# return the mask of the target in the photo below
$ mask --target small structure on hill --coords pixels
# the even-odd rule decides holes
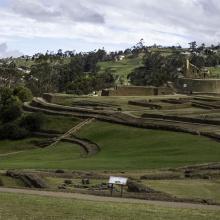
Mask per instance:
[[[176,81],[176,85],[179,90],[179,92],[188,93],[195,93],[193,92],[200,93],[210,95],[220,95],[220,79],[218,79],[210,78],[210,73],[211,72],[206,69],[201,70],[197,67],[189,62],[189,60],[186,60],[186,62],[183,70],[184,70],[183,77],[177,78]]]
[[[174,92],[174,90],[172,88],[168,87],[162,87],[144,86],[118,86],[114,89],[108,89],[102,90],[102,96],[147,96],[158,95],[162,95],[173,94]]]
[[[193,78],[199,76],[200,70],[199,72],[199,68],[198,68],[194,65],[190,63],[188,59],[187,58],[184,68],[184,77],[191,78]]]

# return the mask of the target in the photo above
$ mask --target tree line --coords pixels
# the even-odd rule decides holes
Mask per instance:
[[[31,70],[29,74],[24,74],[20,71],[17,71],[14,65],[10,64],[7,66],[0,67],[0,76],[1,86],[6,87],[12,88],[19,85],[24,85],[31,90],[34,96],[40,96],[44,93],[51,92],[65,92],[74,94],[74,92],[82,94],[88,94],[96,90],[114,86],[114,78],[112,74],[107,70],[103,73],[99,75],[100,67],[98,64],[100,62],[111,60],[118,54],[116,53],[107,55],[106,51],[99,49],[100,50],[87,53],[81,53],[72,55],[71,59],[69,63],[64,63],[62,56],[58,55],[41,54],[38,58],[34,60],[34,65],[31,66]]]

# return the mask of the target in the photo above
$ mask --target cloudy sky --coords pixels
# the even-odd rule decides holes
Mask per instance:
[[[0,57],[27,55],[32,55],[39,52],[44,53],[48,50],[57,52],[58,49],[67,50],[73,50],[86,52],[105,47],[106,51],[114,51],[129,48],[135,45],[143,38],[146,45],[160,44],[164,46],[179,45],[183,47],[187,47],[189,42],[196,41],[199,46],[203,43],[208,46],[212,44],[217,45],[220,41],[220,0],[0,0]]]

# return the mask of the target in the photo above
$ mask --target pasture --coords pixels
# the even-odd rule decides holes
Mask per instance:
[[[165,218],[168,219],[177,219],[200,220],[210,219],[215,220],[219,219],[219,211],[203,210],[194,209],[175,208],[159,207],[151,205],[143,204],[127,203],[105,202],[81,200],[66,198],[51,197],[34,195],[27,195],[16,193],[0,193],[1,198],[0,215],[1,219],[32,219],[30,220],[39,219],[92,219],[96,220],[107,219],[124,219],[128,220],[135,219],[152,219],[161,220]]]
[[[1,158],[0,164],[0,168],[46,169],[60,169],[83,170],[118,170],[123,169],[128,170],[149,169],[169,167],[178,167],[188,165],[199,164],[209,162],[219,162],[219,154],[220,152],[219,143],[200,136],[181,133],[175,133],[167,131],[162,131],[136,128],[96,121],[73,134],[78,137],[89,140],[98,145],[101,151],[93,157],[85,158],[80,158],[80,150],[76,145],[62,142],[50,148],[36,149],[26,151],[22,153]]]

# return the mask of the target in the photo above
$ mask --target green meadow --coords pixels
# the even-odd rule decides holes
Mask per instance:
[[[52,147],[28,150],[22,153],[1,158],[0,163],[0,168],[15,168],[32,169],[36,168],[45,169],[61,169],[84,170],[118,170],[123,169],[127,170],[148,169],[167,167],[178,167],[187,165],[198,164],[209,162],[219,162],[219,158],[220,150],[219,143],[200,136],[196,136],[188,134],[154,130],[135,128],[107,123],[101,122],[93,122],[93,123],[83,128],[74,134],[77,137],[87,139],[98,145],[101,151],[95,156],[88,158],[81,158],[81,152],[78,146],[68,143],[64,143],[62,142]]]
[[[175,208],[160,207],[144,204],[126,203],[104,202],[81,200],[66,198],[50,197],[34,195],[29,195],[14,193],[0,193],[1,200],[0,215],[1,219],[11,219],[15,220],[26,219],[32,220],[43,219],[41,220],[48,219],[86,219],[95,220],[112,219],[116,220],[121,219],[127,220],[140,219],[150,219],[154,220],[171,219],[177,219],[200,220],[210,219],[215,220],[219,219],[219,211],[214,211],[206,210]]]

